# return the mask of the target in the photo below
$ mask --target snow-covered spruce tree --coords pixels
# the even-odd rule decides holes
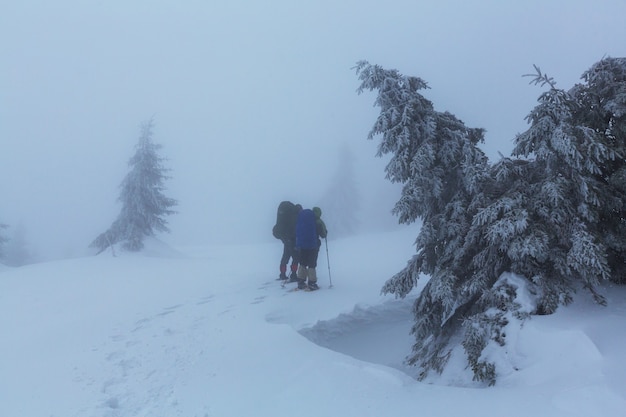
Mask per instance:
[[[420,78],[403,76],[397,70],[386,70],[363,61],[355,66],[361,83],[358,91],[379,90],[375,103],[382,110],[368,137],[382,136],[377,155],[392,154],[391,160],[386,167],[387,179],[403,184],[402,196],[393,209],[400,222],[408,224],[421,218],[422,226],[416,241],[416,254],[404,269],[387,281],[381,292],[404,297],[416,286],[420,274],[430,275],[430,279],[416,301],[413,310],[415,321],[412,331],[416,340],[412,355],[407,358],[407,362],[422,369],[421,377],[425,377],[431,369],[441,373],[450,355],[449,339],[462,330],[463,318],[486,289],[490,288],[499,276],[470,270],[470,264],[480,247],[466,244],[466,237],[471,226],[475,209],[472,205],[489,179],[488,160],[477,145],[483,140],[484,130],[468,128],[452,114],[435,111],[431,102],[418,92],[428,86]]]
[[[331,184],[321,198],[319,205],[323,210],[323,216],[328,229],[333,237],[339,237],[351,235],[356,231],[358,224],[358,220],[357,215],[360,208],[360,197],[357,189],[357,185],[354,172],[354,156],[348,148],[344,146],[339,155],[338,166],[331,180]]]
[[[598,302],[605,302],[594,290],[598,283],[609,279],[622,280],[626,262],[624,215],[626,205],[625,180],[626,84],[626,60],[606,59],[596,64],[582,76],[585,83],[578,84],[568,91],[557,89],[554,81],[537,70],[533,82],[550,85],[550,89],[539,97],[539,104],[528,116],[530,128],[517,137],[513,155],[528,159],[528,168],[537,180],[526,188],[526,211],[532,219],[522,233],[518,233],[513,246],[509,245],[509,257],[517,257],[511,269],[532,279],[541,289],[540,310],[548,313],[571,300],[571,294],[581,285],[590,290]],[[533,249],[542,256],[528,256]]]
[[[531,127],[517,138],[513,158],[505,158],[489,167],[472,139],[472,132],[459,122],[455,128],[438,129],[445,114],[437,113],[410,86],[419,84],[397,73],[361,63],[356,67],[363,82],[359,91],[377,89],[381,113],[370,135],[382,135],[381,153],[394,152],[394,158],[387,168],[388,178],[405,183],[403,194],[395,209],[401,220],[411,222],[418,216],[424,222],[416,243],[417,254],[404,269],[385,284],[382,291],[404,297],[414,287],[421,272],[432,276],[415,303],[414,351],[407,362],[421,366],[423,378],[431,370],[442,371],[452,351],[451,338],[462,331],[461,342],[476,380],[495,383],[496,375],[495,362],[484,352],[487,345],[505,345],[505,328],[511,320],[522,320],[530,314],[552,313],[560,305],[571,301],[572,293],[582,286],[589,288],[598,302],[604,302],[594,289],[597,283],[612,276],[624,276],[624,197],[625,67],[623,59],[606,59],[594,66],[582,76],[586,82],[566,92],[555,88],[553,80],[538,72],[533,81],[551,86],[528,117]],[[457,160],[457,165],[437,158],[432,138],[445,138],[446,149],[455,143],[451,131],[469,139],[461,141],[469,152],[451,153]],[[460,168],[464,174],[444,183],[441,175]],[[533,299],[522,306],[520,302],[524,295]],[[443,199],[442,188],[454,195]]]
[[[520,285],[504,288],[498,283],[479,298],[472,313],[465,320],[466,333],[463,344],[477,379],[495,378],[495,365],[483,356],[482,349],[490,342],[503,343],[502,330],[507,321],[498,325],[494,318],[508,320],[513,317],[522,319],[529,314],[545,314],[554,312],[559,305],[570,303],[574,292],[581,287],[587,288],[599,304],[605,301],[595,290],[598,283],[611,279],[617,282],[623,281],[626,264],[624,230],[625,187],[624,162],[626,99],[626,59],[605,59],[596,64],[582,76],[585,83],[578,84],[568,91],[557,89],[554,80],[537,70],[533,82],[551,87],[539,99],[539,105],[527,116],[531,128],[517,137],[513,156],[520,159],[504,158],[491,169],[490,199],[479,204],[466,243],[479,246],[478,236],[486,243],[479,254],[472,259],[471,271],[484,271],[493,268],[495,276],[510,271],[526,278],[525,289],[535,295],[534,305],[523,312],[514,300]]]
[[[163,193],[165,180],[170,177],[166,174],[169,170],[163,166],[164,159],[158,155],[158,151],[162,146],[153,142],[152,137],[154,124],[152,119],[142,124],[140,137],[137,144],[135,153],[129,161],[130,171],[122,182],[120,195],[118,199],[122,204],[121,212],[109,229],[97,237],[90,245],[102,251],[114,244],[121,243],[123,249],[131,251],[140,251],[143,247],[143,241],[145,237],[152,236],[157,232],[168,232],[167,223],[165,216],[176,213],[171,208],[177,204],[176,200],[166,197]]]
[[[570,93],[579,104],[573,115],[578,125],[590,131],[594,143],[601,144],[584,150],[588,153],[605,152],[593,157],[599,160],[593,175],[600,182],[599,197],[601,203],[598,214],[597,228],[593,228],[592,233],[604,246],[607,252],[607,258],[611,272],[610,279],[617,283],[626,284],[626,126],[626,58],[606,58],[593,65],[582,77],[584,83],[576,85]]]

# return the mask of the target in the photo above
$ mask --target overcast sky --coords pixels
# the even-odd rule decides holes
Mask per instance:
[[[179,214],[170,218],[171,234],[162,238],[174,244],[269,239],[278,201],[289,199],[310,207],[318,202],[338,165],[338,150],[347,145],[355,155],[356,174],[363,197],[362,220],[366,225],[389,220],[397,189],[384,180],[384,160],[375,157],[377,143],[365,140],[377,114],[373,94],[356,95],[358,81],[352,67],[361,59],[425,79],[431,88],[425,93],[439,111],[449,110],[470,126],[488,129],[484,149],[492,160],[510,152],[515,135],[526,129],[525,119],[542,90],[521,77],[538,65],[563,88],[571,87],[585,70],[604,56],[626,57],[626,0],[457,0],[359,0],[271,1],[41,0],[2,0],[0,12],[0,223],[23,224],[29,240],[42,252],[64,256],[76,253],[110,225],[121,209],[116,199],[143,121],[155,116],[154,138],[172,170],[166,195],[179,200]]]

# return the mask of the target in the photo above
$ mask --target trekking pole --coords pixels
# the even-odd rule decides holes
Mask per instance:
[[[327,238],[324,238],[325,244],[326,249],[327,261],[329,276],[330,284],[329,288],[331,288],[333,287],[331,274],[329,258],[328,247]]]

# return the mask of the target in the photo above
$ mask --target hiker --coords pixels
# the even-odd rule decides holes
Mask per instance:
[[[321,217],[321,210],[318,206],[311,209],[305,209],[300,211],[296,226],[296,247],[299,253],[299,260],[300,264],[297,271],[298,285],[299,289],[315,290],[319,289],[317,282],[316,268],[319,251],[321,244],[321,238],[326,238],[327,234],[327,229]]]
[[[283,244],[283,252],[280,260],[279,267],[280,274],[278,280],[293,282],[297,282],[298,254],[295,248],[296,234],[296,223],[298,214],[303,207],[299,204],[294,204],[289,201],[284,201],[279,204],[277,212],[277,220],[275,225],[272,230],[274,237],[281,240]],[[288,262],[291,258],[291,265],[290,267],[291,273],[289,277],[286,275]]]

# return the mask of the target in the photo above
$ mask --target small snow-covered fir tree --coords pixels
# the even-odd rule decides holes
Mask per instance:
[[[167,197],[163,194],[164,188],[164,181],[170,177],[166,173],[170,170],[163,166],[164,159],[158,155],[158,151],[162,146],[153,142],[152,137],[154,124],[152,119],[141,125],[141,133],[137,144],[135,153],[129,161],[130,171],[122,182],[120,195],[118,199],[122,204],[121,212],[108,230],[98,236],[90,245],[102,251],[115,244],[121,243],[123,249],[131,251],[140,251],[143,247],[144,237],[152,236],[157,232],[168,232],[166,216],[176,213],[171,208],[177,204],[176,200]]]
[[[323,217],[328,229],[333,237],[339,237],[351,235],[355,232],[358,226],[358,214],[360,207],[360,197],[357,189],[357,185],[354,170],[354,156],[348,147],[344,147],[340,152],[338,166],[331,180],[331,184],[322,197],[319,204],[323,211]]]

